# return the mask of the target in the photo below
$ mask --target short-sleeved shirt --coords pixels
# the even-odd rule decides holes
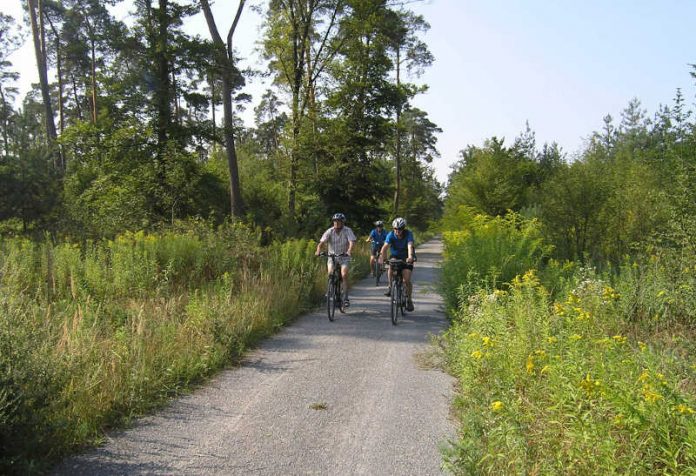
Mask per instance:
[[[339,232],[332,227],[325,231],[320,240],[321,243],[328,242],[328,251],[329,253],[338,255],[346,253],[348,250],[350,241],[356,241],[356,237],[353,231],[349,227],[343,226]]]
[[[408,249],[407,247],[409,242],[414,243],[414,238],[413,234],[410,230],[406,230],[401,239],[397,238],[396,234],[391,230],[387,235],[385,242],[390,245],[391,257],[405,260],[408,256]]]
[[[380,233],[376,228],[371,231],[369,236],[372,240],[372,248],[381,248],[384,243],[386,239],[387,233],[383,228]]]

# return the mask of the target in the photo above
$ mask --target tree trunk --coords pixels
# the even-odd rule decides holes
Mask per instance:
[[[47,136],[49,144],[52,145],[57,140],[57,135],[51,102],[48,79],[45,45],[42,40],[43,36],[42,3],[38,0],[38,18],[37,15],[37,0],[28,0],[29,11],[35,52],[42,96],[44,105],[45,123]]]
[[[394,216],[398,216],[400,207],[401,183],[401,129],[400,125],[401,109],[401,101],[399,97],[396,109],[395,140],[396,140],[395,149],[395,182],[394,205]],[[396,79],[397,93],[400,93],[400,48],[397,47],[396,52]]]
[[[158,144],[161,152],[164,148],[167,141],[169,128],[171,123],[170,82],[168,57],[167,53],[168,37],[169,16],[167,12],[168,0],[159,0],[158,17],[158,31],[155,42],[155,54],[157,66],[157,95],[156,99],[157,115],[157,132]]]
[[[9,139],[8,128],[9,124],[7,103],[5,97],[2,87],[0,87],[0,100],[2,105],[3,111],[2,117],[3,119],[2,130],[3,128],[3,146],[5,160],[9,158]]]
[[[233,36],[246,0],[240,0],[236,14],[227,36],[227,42],[225,43],[219,33],[208,0],[199,0],[202,7],[215,49],[214,57],[218,71],[222,78],[223,94],[223,107],[224,139],[229,170],[231,214],[236,218],[242,218],[244,210],[244,205],[242,200],[239,176],[233,124],[232,96],[235,76],[239,74],[234,64],[232,41]]]

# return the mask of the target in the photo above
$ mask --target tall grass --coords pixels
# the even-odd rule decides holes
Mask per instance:
[[[450,448],[446,458],[449,469],[456,474],[694,474],[696,466],[696,356],[694,352],[694,329],[688,316],[678,317],[675,291],[680,285],[667,286],[667,268],[655,255],[644,264],[628,262],[619,274],[600,274],[592,269],[551,261],[538,272],[536,265],[508,281],[474,289],[460,284],[466,282],[466,268],[447,284],[458,301],[452,324],[445,338],[449,368],[460,379],[456,406],[461,423],[459,440]],[[450,234],[447,242],[448,256],[475,255],[481,243]],[[490,283],[502,264],[485,276],[484,283]],[[471,227],[482,227],[487,221],[469,222]],[[461,248],[476,245],[467,251]]]
[[[315,242],[300,240],[259,248],[254,233],[243,227],[229,227],[217,231],[200,227],[183,233],[125,234],[108,243],[52,244],[49,239],[39,243],[21,239],[7,239],[0,244],[0,450],[0,473],[22,473],[45,469],[47,463],[77,447],[97,440],[106,428],[122,424],[198,382],[237,357],[256,341],[315,304],[325,287],[325,261],[314,258]],[[361,263],[356,274],[368,266]]]

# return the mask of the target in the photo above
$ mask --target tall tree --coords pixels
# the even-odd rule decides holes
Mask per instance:
[[[232,101],[232,93],[238,88],[244,85],[244,79],[235,63],[233,44],[233,37],[246,1],[240,0],[233,22],[224,41],[220,35],[208,0],[199,0],[201,4],[214,46],[214,58],[217,73],[221,79],[222,85],[224,141],[228,163],[230,180],[230,190],[231,212],[234,217],[241,217],[244,210],[240,187],[238,164],[235,143],[234,123]]]
[[[300,137],[304,122],[308,114],[313,119],[312,130],[316,129],[316,84],[326,67],[340,49],[342,42],[337,39],[337,24],[345,10],[346,2],[342,0],[271,0],[266,21],[265,53],[276,74],[276,82],[290,90],[291,131],[290,164],[288,195],[288,209],[290,217],[295,216],[298,175],[300,163]]]
[[[394,126],[395,134],[395,151],[394,155],[395,169],[395,187],[393,209],[394,215],[398,215],[400,211],[402,153],[402,139],[403,125],[401,119],[402,113],[408,102],[420,89],[413,85],[402,82],[403,69],[412,74],[420,75],[427,66],[431,65],[434,59],[426,44],[418,38],[418,34],[429,30],[430,26],[421,15],[415,15],[412,11],[390,11],[387,34],[390,39],[390,47],[393,57],[396,87],[395,122]]]
[[[10,54],[16,50],[20,43],[20,39],[14,30],[14,19],[8,15],[0,14],[0,127],[3,144],[2,149],[5,158],[9,157],[10,153],[10,125],[14,112],[12,104],[18,92],[17,88],[14,85],[19,78],[19,74],[11,69],[12,65],[8,58]]]
[[[44,22],[43,5],[43,0],[28,0],[29,15],[30,19],[35,53],[42,97],[44,108],[44,117],[47,137],[50,145],[54,144],[57,138],[57,133],[55,123],[53,108],[51,101],[50,90],[48,78],[47,59],[48,55],[45,38],[46,38]]]

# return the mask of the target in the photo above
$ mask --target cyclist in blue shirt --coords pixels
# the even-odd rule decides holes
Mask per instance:
[[[380,253],[379,262],[383,263],[386,258],[387,249],[391,247],[391,257],[403,260],[407,263],[403,265],[402,272],[403,278],[408,296],[407,305],[407,311],[413,311],[414,307],[412,299],[412,286],[411,277],[413,269],[413,262],[415,261],[414,240],[413,233],[406,229],[406,219],[399,217],[392,222],[393,231],[388,233]],[[388,275],[389,279],[389,286],[385,295],[390,296],[392,275],[390,267]]]
[[[371,247],[370,266],[371,274],[374,278],[374,262],[379,254],[382,247],[385,241],[387,234],[383,227],[383,222],[378,220],[374,223],[375,227],[370,233],[366,241],[372,242]]]

